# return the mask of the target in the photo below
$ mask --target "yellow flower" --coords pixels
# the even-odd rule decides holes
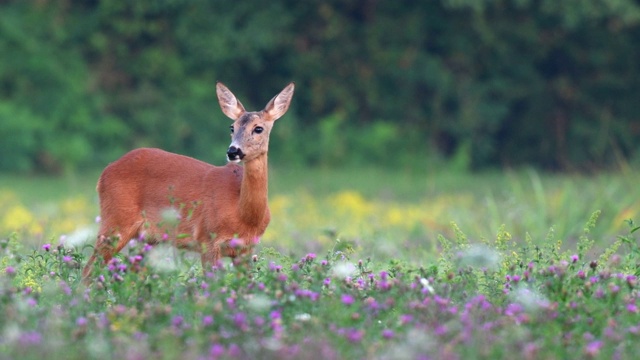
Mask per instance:
[[[8,231],[26,230],[30,233],[42,233],[42,226],[37,222],[35,217],[27,208],[20,204],[17,204],[10,207],[3,216],[0,226],[3,230]]]

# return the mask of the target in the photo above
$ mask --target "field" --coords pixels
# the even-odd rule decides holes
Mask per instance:
[[[454,359],[493,358],[633,358],[640,350],[640,319],[637,300],[640,253],[634,231],[640,210],[638,174],[629,171],[595,176],[541,174],[532,170],[471,174],[445,172],[393,171],[369,168],[340,170],[273,168],[270,174],[271,225],[246,266],[235,267],[228,261],[203,276],[198,257],[163,246],[149,247],[134,240],[87,288],[79,282],[80,271],[93,244],[98,213],[95,185],[98,173],[55,178],[0,177],[0,352],[8,358],[123,358],[128,359],[305,358]]]

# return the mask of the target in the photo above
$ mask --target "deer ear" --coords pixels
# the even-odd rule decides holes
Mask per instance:
[[[220,82],[216,83],[216,91],[219,103],[223,113],[230,118],[235,121],[237,119],[245,112],[245,108],[235,96],[225,85]]]
[[[294,91],[294,83],[292,82],[285,87],[281,92],[272,99],[268,103],[263,111],[267,115],[267,119],[271,121],[275,121],[276,120],[285,114],[288,109],[291,102]]]

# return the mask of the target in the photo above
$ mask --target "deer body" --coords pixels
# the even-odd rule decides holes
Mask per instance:
[[[144,148],[133,150],[106,167],[99,179],[97,189],[100,200],[101,223],[94,253],[83,270],[85,281],[89,278],[95,261],[100,256],[105,264],[133,238],[140,238],[152,244],[161,241],[171,241],[178,247],[200,252],[204,270],[211,267],[223,256],[236,257],[249,251],[266,229],[270,220],[268,204],[268,165],[267,160],[268,138],[273,122],[285,113],[290,103],[294,88],[291,83],[267,104],[264,110],[257,112],[246,112],[243,106],[225,86],[218,82],[217,89],[218,99],[223,112],[233,120],[232,131],[232,142],[227,153],[230,162],[224,166],[214,166],[189,157],[171,153],[158,149]],[[176,216],[175,223],[167,218],[167,212]],[[235,238],[241,241],[230,246],[229,241]],[[241,160],[245,166],[237,165]]]

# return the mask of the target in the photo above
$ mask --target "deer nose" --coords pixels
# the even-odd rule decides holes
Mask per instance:
[[[237,146],[230,146],[227,152],[228,159],[231,161],[239,161],[243,159],[244,155],[244,154],[241,149],[236,147]]]

